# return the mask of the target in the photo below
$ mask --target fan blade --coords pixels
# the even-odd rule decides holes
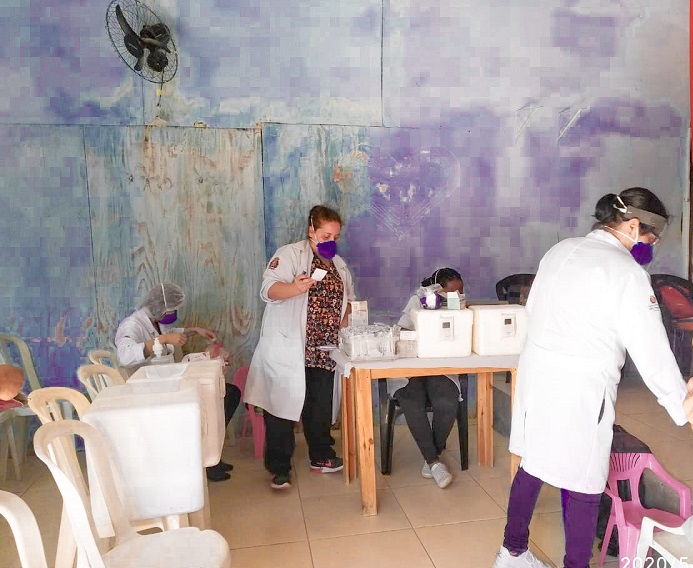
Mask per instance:
[[[116,5],[115,11],[118,22],[123,32],[127,35],[132,35],[136,37],[139,37],[137,33],[133,30],[125,18],[123,13],[119,5]]]
[[[140,37],[139,39],[144,45],[150,49],[160,49],[170,53],[170,49],[167,47],[166,43],[163,43],[155,39],[150,38],[146,37]]]
[[[134,68],[135,71],[140,71],[143,67],[146,57],[144,54],[144,50],[142,54],[139,58]]]

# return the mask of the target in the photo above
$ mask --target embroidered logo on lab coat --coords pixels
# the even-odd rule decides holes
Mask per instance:
[[[654,295],[651,295],[649,301],[651,302],[648,306],[648,310],[653,311],[660,311],[660,308],[656,298]]]
[[[650,303],[653,304],[657,303],[656,297],[653,295],[651,295],[650,298]]]
[[[273,270],[277,268],[279,264],[279,259],[280,258],[276,257],[272,259],[269,264],[268,267]]]

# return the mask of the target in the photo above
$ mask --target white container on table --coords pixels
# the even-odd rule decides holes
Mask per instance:
[[[472,347],[472,330],[473,314],[469,309],[453,310],[439,309],[433,310],[421,308],[412,310],[411,316],[417,335],[417,349],[418,357],[463,357],[471,355]]]
[[[213,466],[219,462],[225,438],[225,421],[224,412],[225,378],[223,374],[223,367],[221,359],[207,359],[166,365],[144,366],[137,370],[128,380],[128,384],[132,384],[173,380],[181,382],[181,388],[187,386],[199,389],[202,407],[201,411],[202,431],[202,461],[204,466]]]
[[[527,331],[527,319],[525,307],[517,304],[502,304],[498,305],[476,305],[469,308],[474,312],[473,335],[473,351],[480,355],[506,355],[519,354],[523,347]]]
[[[154,382],[135,382],[103,389],[81,419],[99,430],[105,437],[118,472],[123,475],[118,484],[118,493],[132,521],[189,513],[200,510],[204,507],[204,477],[202,465],[202,426],[201,413],[202,403],[199,389],[193,385],[177,380],[161,380]],[[107,535],[110,528],[110,522],[101,493],[97,491],[91,493],[93,515],[97,529],[101,535]]]

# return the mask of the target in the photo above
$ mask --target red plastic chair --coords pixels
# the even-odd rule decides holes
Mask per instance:
[[[627,558],[632,562],[635,557],[643,517],[647,516],[662,524],[670,526],[680,526],[691,514],[691,493],[689,487],[675,479],[668,473],[651,453],[612,453],[610,459],[610,468],[605,493],[613,500],[598,563],[603,564],[614,527],[618,528],[619,559]],[[679,495],[679,515],[656,509],[648,509],[641,504],[638,491],[639,483],[645,468],[649,469]],[[631,501],[624,501],[619,495],[618,481],[629,482]]]
[[[245,403],[246,411],[244,415],[241,433],[240,448],[241,451],[248,426],[250,425],[253,433],[254,455],[256,459],[262,458],[264,454],[265,432],[265,426],[263,414],[258,413],[255,406]],[[232,382],[241,392],[241,400],[243,397],[249,369],[249,366],[241,366],[235,373]]]
[[[668,334],[672,350],[675,355],[681,371],[684,377],[690,376],[691,356],[690,346],[693,335],[693,283],[683,278],[668,274],[652,274],[651,283],[661,309],[662,319]]]

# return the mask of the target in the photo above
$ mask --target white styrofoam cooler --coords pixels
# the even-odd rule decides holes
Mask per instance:
[[[177,380],[137,381],[103,389],[83,415],[82,420],[98,429],[106,438],[118,471],[122,474],[118,491],[132,521],[192,512],[202,509],[204,502],[204,476],[202,466],[202,430],[200,390]],[[94,520],[101,536],[111,535],[110,521],[101,492],[94,490],[91,495]]]
[[[454,310],[437,309],[439,310],[415,309],[410,313],[417,333],[417,349],[418,357],[463,357],[471,355],[472,347],[472,333],[473,313],[470,309]]]
[[[499,305],[477,305],[470,308],[474,313],[472,347],[474,352],[480,355],[504,355],[519,354],[523,347],[527,331],[527,320],[525,306],[513,304],[501,304]]]
[[[201,400],[202,436],[202,458],[204,466],[213,466],[219,462],[225,438],[225,424],[224,409],[225,381],[221,359],[211,359],[192,362],[146,366],[140,368],[128,379],[128,384],[133,383],[166,380],[181,380],[181,389],[188,385],[199,388]]]

